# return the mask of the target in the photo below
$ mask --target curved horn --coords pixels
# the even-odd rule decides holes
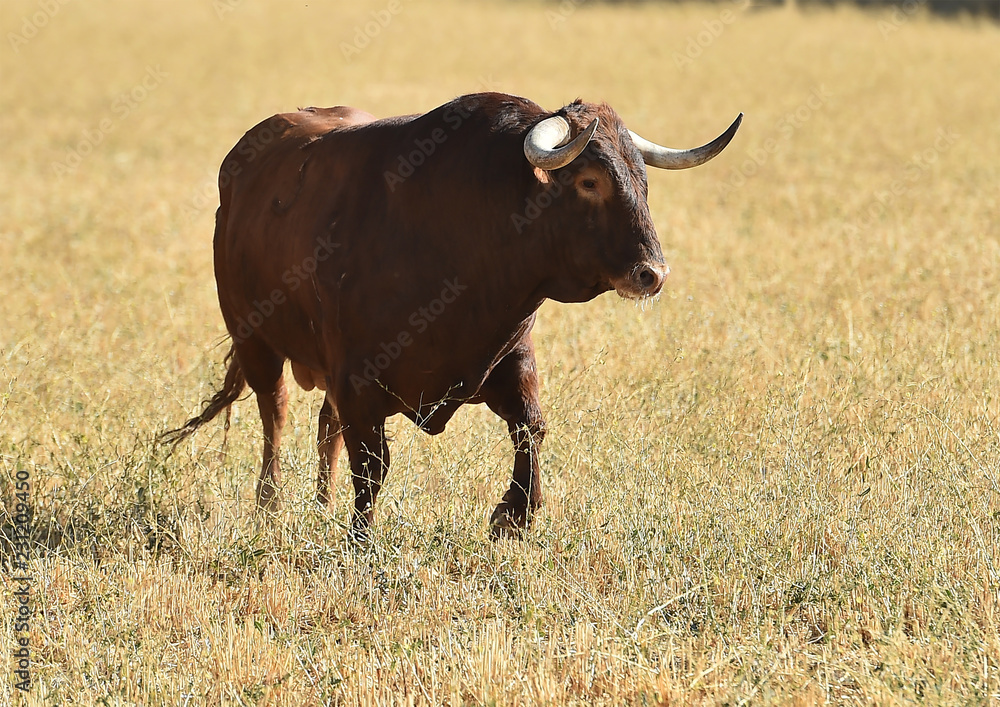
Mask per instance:
[[[719,154],[730,142],[739,128],[744,114],[740,113],[727,130],[714,140],[700,147],[686,150],[678,150],[660,146],[645,139],[633,132],[629,131],[631,137],[636,147],[640,152],[646,164],[653,167],[677,170],[698,166],[710,160]]]
[[[567,165],[575,159],[586,147],[596,130],[599,122],[596,116],[592,121],[580,134],[566,145],[559,147],[570,135],[570,125],[563,116],[553,116],[538,123],[529,131],[524,140],[524,153],[529,162],[536,167],[546,170],[558,169]]]

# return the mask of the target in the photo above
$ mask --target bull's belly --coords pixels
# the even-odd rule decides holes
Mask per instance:
[[[469,372],[463,377],[452,377],[439,372],[426,372],[422,375],[416,372],[394,376],[385,375],[380,377],[369,368],[367,378],[364,366],[358,371],[348,374],[342,383],[355,395],[368,393],[383,396],[387,403],[384,413],[387,417],[400,412],[408,417],[423,430],[431,434],[439,434],[462,404],[479,402],[478,397],[481,386],[488,374],[487,370],[477,366],[475,373]],[[300,362],[292,361],[291,368],[294,379],[305,390],[328,390],[327,375]],[[334,402],[339,391],[334,391]]]

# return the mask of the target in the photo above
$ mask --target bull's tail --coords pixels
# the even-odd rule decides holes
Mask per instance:
[[[205,402],[205,406],[201,413],[187,421],[182,427],[162,433],[156,440],[162,444],[170,444],[175,446],[191,435],[202,425],[214,419],[222,412],[226,412],[225,431],[229,430],[229,414],[231,406],[240,396],[246,388],[246,381],[238,358],[235,353],[235,346],[232,346],[224,359],[228,369],[222,389],[215,393],[211,399]]]

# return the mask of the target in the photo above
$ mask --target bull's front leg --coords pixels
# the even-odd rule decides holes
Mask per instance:
[[[528,336],[521,343],[498,363],[485,382],[481,392],[482,400],[500,417],[506,422],[515,450],[515,457],[511,485],[492,514],[490,525],[494,537],[517,537],[530,526],[533,514],[542,504],[539,463],[539,449],[545,433],[545,425],[539,405],[539,386],[533,344]]]

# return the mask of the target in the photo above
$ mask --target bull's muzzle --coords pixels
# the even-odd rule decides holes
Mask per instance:
[[[613,280],[612,284],[617,293],[622,297],[628,299],[643,299],[657,295],[661,290],[670,270],[666,263],[658,263],[646,262],[635,267],[629,276]]]

